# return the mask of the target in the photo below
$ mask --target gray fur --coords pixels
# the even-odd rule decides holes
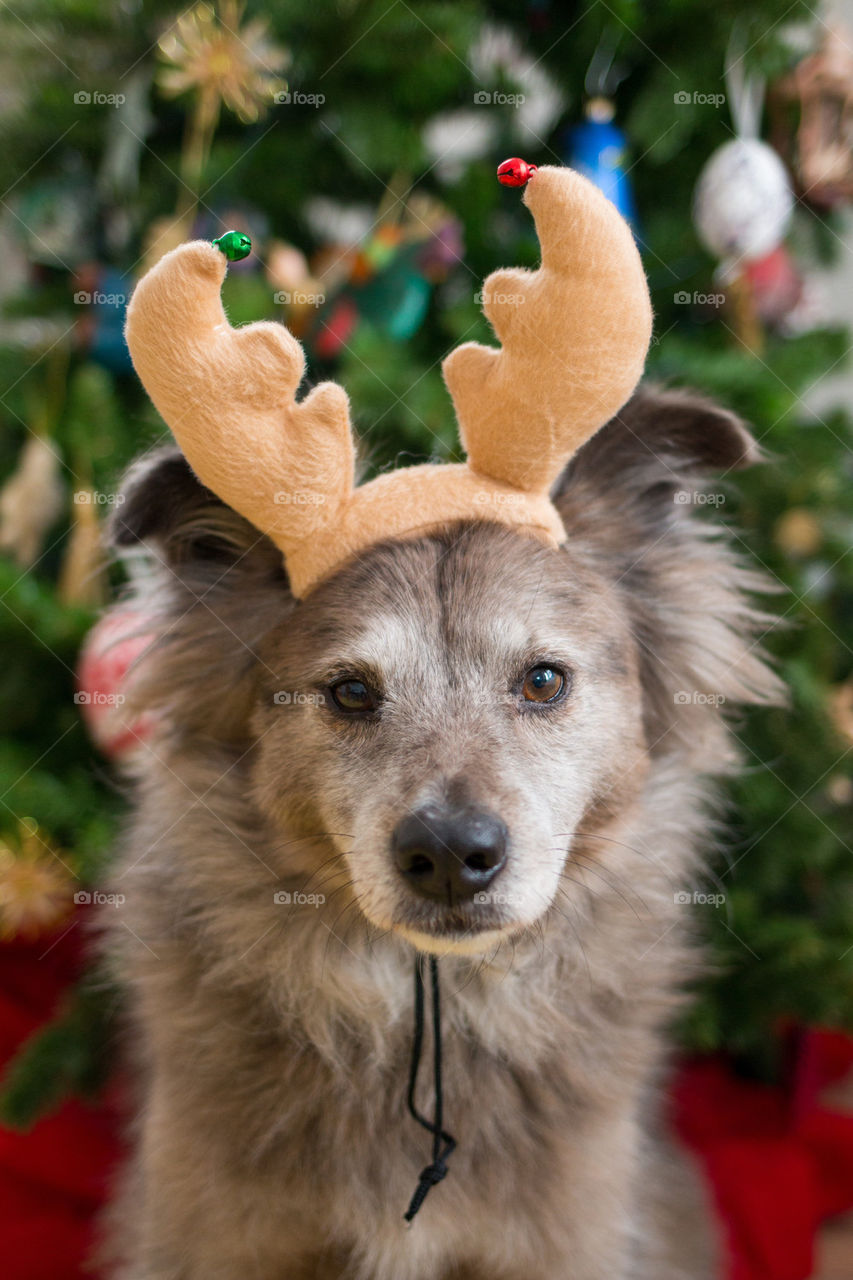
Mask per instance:
[[[567,548],[553,553],[509,530],[474,522],[433,537],[378,547],[295,605],[272,547],[196,484],[174,456],[149,461],[132,477],[114,536],[126,549],[143,539],[154,568],[136,577],[136,593],[163,633],[137,674],[135,699],[161,726],[137,761],[134,811],[114,880],[127,904],[111,914],[106,950],[131,995],[129,1042],[140,1094],[134,1155],[109,1220],[109,1274],[123,1280],[710,1280],[713,1251],[698,1181],[665,1136],[660,1103],[669,1057],[667,1028],[702,957],[689,909],[676,896],[701,886],[716,779],[737,765],[725,721],[741,705],[779,699],[780,689],[754,642],[767,623],[748,601],[760,584],[715,528],[672,499],[708,467],[731,468],[756,456],[737,420],[694,398],[645,390],[578,455],[556,497],[570,534]],[[387,847],[394,822],[415,805],[459,795],[497,811],[510,829],[509,863],[494,885],[504,900],[453,912],[416,901],[394,872]],[[412,1018],[412,943],[441,955],[446,1067],[445,1120],[459,1142],[446,1180],[434,1189],[410,1230],[401,1217],[429,1152],[429,1139],[404,1110]],[[380,721],[352,724],[316,700],[335,669],[369,668],[387,691]],[[521,705],[514,690],[517,671],[545,656],[574,671],[572,694],[552,710]],[[282,905],[273,894],[323,894],[323,904]],[[167,466],[170,501],[157,508],[158,469]]]

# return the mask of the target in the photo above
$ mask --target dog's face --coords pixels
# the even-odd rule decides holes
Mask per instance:
[[[427,950],[484,953],[559,911],[570,919],[572,889],[566,858],[629,812],[654,757],[673,752],[701,773],[727,768],[729,749],[718,706],[773,699],[777,690],[749,636],[751,617],[742,593],[755,585],[720,541],[712,538],[683,496],[706,470],[738,468],[757,456],[749,435],[733,416],[689,395],[643,391],[575,457],[556,495],[569,539],[559,552],[488,522],[466,524],[437,536],[379,546],[339,571],[300,602],[292,600],[276,548],[199,485],[177,453],[161,455],[132,472],[113,530],[118,546],[149,545],[164,567],[156,602],[164,619],[164,641],[139,702],[164,715],[171,739],[163,749],[174,774],[191,766],[213,786],[223,770],[252,771],[238,819],[245,829],[270,826],[275,874],[293,886],[338,893],[341,906]]]
[[[480,951],[534,923],[555,901],[573,832],[594,805],[614,807],[641,782],[645,759],[639,678],[629,623],[616,592],[569,550],[551,551],[512,531],[484,525],[464,527],[438,538],[381,547],[310,595],[264,646],[265,691],[258,721],[260,792],[265,806],[285,824],[310,803],[313,823],[330,833],[347,864],[358,906],[374,926],[397,931],[425,951]]]

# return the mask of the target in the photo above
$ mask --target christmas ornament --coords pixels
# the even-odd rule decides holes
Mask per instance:
[[[787,173],[777,153],[758,137],[764,97],[764,80],[744,70],[745,51],[734,35],[728,49],[725,77],[729,105],[737,136],[714,152],[701,171],[694,190],[693,215],[697,235],[708,251],[720,260],[716,277],[726,293],[732,330],[743,347],[757,354],[764,346],[764,334],[754,281],[748,274],[749,266],[777,250],[789,227],[794,201]]]
[[[212,241],[213,245],[219,248],[229,262],[238,262],[246,258],[251,253],[252,245],[250,237],[246,233],[230,230]]]
[[[71,157],[61,175],[43,179],[33,184],[15,201],[15,230],[23,239],[26,254],[30,262],[56,270],[67,271],[94,254],[92,178],[78,157]]]
[[[357,284],[366,282],[383,270],[391,263],[403,239],[403,235],[400,226],[395,223],[387,223],[380,226],[367,239],[357,251],[351,269],[351,280]]]
[[[279,240],[274,240],[267,246],[266,259],[266,278],[276,291],[291,292],[304,288],[311,275],[309,266],[304,254],[294,246]]]
[[[440,202],[429,196],[415,192],[408,203],[404,215],[404,229],[408,238],[420,245],[418,262],[427,279],[434,284],[445,280],[454,267],[462,263],[464,252],[464,239],[461,221]]]
[[[830,209],[853,200],[853,34],[836,18],[823,25],[824,37],[818,49],[800,62],[790,74],[777,84],[772,95],[776,121],[775,135],[789,155],[803,198],[822,209]],[[799,123],[791,145],[785,145],[790,136],[778,107],[793,104],[799,109]]]
[[[632,227],[636,220],[633,193],[626,166],[628,143],[626,135],[614,122],[616,110],[613,97],[626,72],[615,59],[620,36],[611,26],[603,32],[589,65],[584,81],[585,101],[583,122],[572,126],[565,135],[564,156],[567,163],[590,179],[614,204]]]
[[[714,152],[701,171],[695,188],[693,206],[694,222],[700,239],[708,250],[721,261],[721,276],[730,278],[739,273],[743,262],[759,259],[777,247],[785,236],[791,219],[794,200],[786,170],[776,151],[758,137],[764,101],[764,81],[760,76],[744,71],[745,53],[740,35],[733,35],[727,54],[725,77],[727,96],[736,136]]]
[[[61,513],[64,503],[64,490],[60,478],[60,460],[55,446],[42,435],[31,435],[24,444],[15,470],[0,490],[0,551],[12,557],[23,569],[32,566],[40,555],[46,535]]]
[[[0,491],[0,550],[11,556],[23,569],[32,566],[41,554],[46,535],[61,513],[64,505],[64,488],[60,477],[62,462],[54,437],[64,414],[68,384],[68,365],[70,354],[68,342],[57,338],[48,350],[40,353],[44,371],[37,388],[31,386],[28,397],[29,434],[21,450],[16,467]]]
[[[767,144],[757,138],[737,137],[724,144],[710,158],[700,173],[694,196],[693,213],[697,232],[705,247],[724,263],[724,270],[730,271],[742,261],[757,260],[778,246],[786,233],[790,222],[794,201],[786,170],[777,153]]]
[[[510,25],[487,20],[479,24],[478,32],[466,55],[466,61],[479,85],[485,87],[473,95],[476,104],[493,106],[497,111],[479,113],[483,115],[501,116],[497,133],[504,138],[509,135],[528,146],[541,145],[565,109],[565,93],[545,67],[543,58],[531,49],[527,40]],[[504,93],[496,85],[511,91]]]
[[[426,315],[431,291],[430,281],[424,275],[419,262],[419,249],[409,246],[394,256],[392,263],[381,272],[374,287],[364,291],[360,300],[360,314],[396,342],[406,341],[419,329]]]
[[[456,184],[467,174],[472,163],[484,160],[498,143],[498,123],[494,114],[483,110],[480,104],[468,109],[460,109],[440,113],[426,123],[423,130],[423,143],[432,168],[441,183]],[[484,94],[480,101],[491,100],[491,94]]]
[[[796,311],[804,297],[804,282],[785,244],[778,246],[762,257],[744,264],[744,275],[750,287],[757,315],[765,323],[779,329]]]
[[[214,128],[222,104],[245,123],[255,123],[274,102],[276,93],[284,93],[288,84],[276,74],[289,62],[289,54],[268,39],[268,22],[260,17],[242,25],[246,5],[238,0],[219,0],[219,4],[199,3],[180,15],[159,41],[159,53],[165,65],[158,71],[157,82],[162,92],[170,97],[192,92],[197,98],[197,114],[206,124],[212,120]]]
[[[825,790],[826,794],[832,803],[839,806],[847,806],[853,803],[853,779],[843,774],[835,774],[828,780]]]
[[[849,681],[835,687],[830,695],[829,708],[831,717],[841,737],[853,746],[853,681]]]
[[[71,529],[61,565],[58,586],[58,597],[63,604],[87,607],[95,607],[103,603],[106,592],[106,562],[101,529],[97,514],[99,499],[97,492],[88,486],[74,491]]]
[[[466,54],[466,61],[479,87],[473,93],[473,107],[440,112],[426,123],[423,132],[423,142],[431,163],[430,167],[444,183],[456,183],[465,176],[473,162],[483,161],[509,138],[520,147],[541,146],[564,110],[565,94],[543,65],[542,58],[532,53],[524,40],[509,26],[484,20]],[[519,87],[519,92],[505,91],[494,86]]]
[[[75,323],[75,337],[78,344],[94,362],[114,373],[129,373],[132,367],[124,338],[124,325],[128,299],[132,290],[132,281],[120,271],[99,263],[86,263],[77,270],[73,281],[75,306],[78,310],[78,317]]]
[[[190,93],[193,101],[181,155],[178,216],[188,216],[197,208],[199,188],[223,105],[245,123],[256,122],[288,87],[277,73],[288,63],[288,54],[269,40],[267,20],[258,17],[242,25],[245,7],[241,0],[220,0],[217,6],[201,2],[179,16],[159,42],[159,54],[166,65],[158,71],[157,82],[162,92],[170,97]]]
[[[778,546],[787,554],[797,557],[806,557],[814,555],[820,548],[822,541],[820,524],[812,513],[804,508],[791,508],[780,517],[775,526],[774,538]]]
[[[306,344],[320,358],[326,360],[334,359],[349,342],[359,323],[360,315],[355,300],[350,296],[343,295],[335,299],[328,311],[323,312],[306,335]]]
[[[338,246],[334,252],[326,250],[313,261],[313,274],[293,297],[302,299],[300,304],[290,303],[288,326],[304,341],[312,353],[326,360],[338,355],[364,321],[394,341],[405,341],[418,330],[426,314],[433,285],[445,279],[452,266],[462,260],[463,244],[460,223],[439,200],[417,192],[400,209],[396,221],[384,220],[352,249]],[[536,166],[524,166],[530,174]],[[506,163],[524,165],[521,160]]]
[[[19,822],[17,835],[0,839],[0,939],[34,938],[53,931],[73,911],[76,877],[64,857],[51,843],[32,818],[24,818]]]
[[[566,157],[568,163],[596,184],[631,224],[635,222],[635,205],[626,166],[628,140],[623,131],[613,123],[615,107],[611,101],[601,96],[588,101],[584,107],[585,121],[569,129]]]
[[[321,281],[313,277],[306,258],[298,249],[281,241],[272,241],[267,248],[265,274],[274,291],[273,297],[276,304],[286,308],[287,324],[296,337],[303,337],[317,315],[318,308],[325,301],[326,291]]]
[[[92,739],[104,754],[115,761],[126,758],[140,747],[150,734],[154,721],[152,716],[131,714],[127,709],[130,673],[154,639],[149,619],[137,610],[118,605],[104,614],[88,633],[78,661],[76,702]]]

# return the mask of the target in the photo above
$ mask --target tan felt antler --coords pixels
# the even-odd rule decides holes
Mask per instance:
[[[140,281],[128,308],[126,336],[136,370],[160,414],[170,426],[191,466],[204,484],[266,534],[289,556],[322,523],[337,519],[354,486],[354,452],[347,395],[334,382],[319,385],[298,404],[295,399],[305,366],[303,348],[282,324],[262,321],[236,330],[228,324],[219,295],[227,264],[222,252],[207,242],[192,242],[169,253]]]
[[[455,407],[470,467],[530,492],[547,492],[574,451],[627,402],[642,374],[652,327],[652,313],[644,272],[630,229],[609,200],[590,182],[568,169],[541,167],[527,184],[524,199],[534,216],[541,248],[541,266],[536,270],[499,270],[488,277],[483,288],[484,310],[501,344],[500,350],[469,342],[445,359],[442,370]]]
[[[539,270],[496,272],[486,281],[484,308],[502,345],[498,350],[467,343],[444,361],[444,375],[457,409],[468,463],[407,467],[353,488],[353,448],[346,394],[333,383],[320,384],[299,403],[295,397],[304,369],[303,349],[282,325],[263,321],[235,331],[227,322],[219,295],[227,264],[219,250],[203,242],[187,244],[165,256],[139,284],[128,308],[127,340],[138,374],[202,482],[274,541],[284,554],[294,594],[302,596],[343,562],[381,540],[429,532],[457,520],[486,519],[515,527],[556,548],[566,535],[548,492],[572,453],[622,406],[640,378],[651,331],[651,311],[644,274],[631,233],[612,204],[588,181],[568,169],[541,168],[531,178],[525,198],[534,215],[543,253]]]

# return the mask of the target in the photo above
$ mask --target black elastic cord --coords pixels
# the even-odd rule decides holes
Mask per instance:
[[[435,1118],[431,1122],[418,1112],[414,1099],[423,1043],[425,1001],[421,957],[415,958],[414,1034],[407,1100],[409,1112],[418,1123],[433,1135],[433,1161],[421,1172],[418,1184],[404,1217],[410,1223],[419,1211],[431,1187],[443,1180],[448,1171],[446,1162],[456,1147],[456,1140],[442,1128],[443,1116],[442,1055],[439,981],[437,959],[432,955],[429,959],[432,1002],[434,1065]]]

